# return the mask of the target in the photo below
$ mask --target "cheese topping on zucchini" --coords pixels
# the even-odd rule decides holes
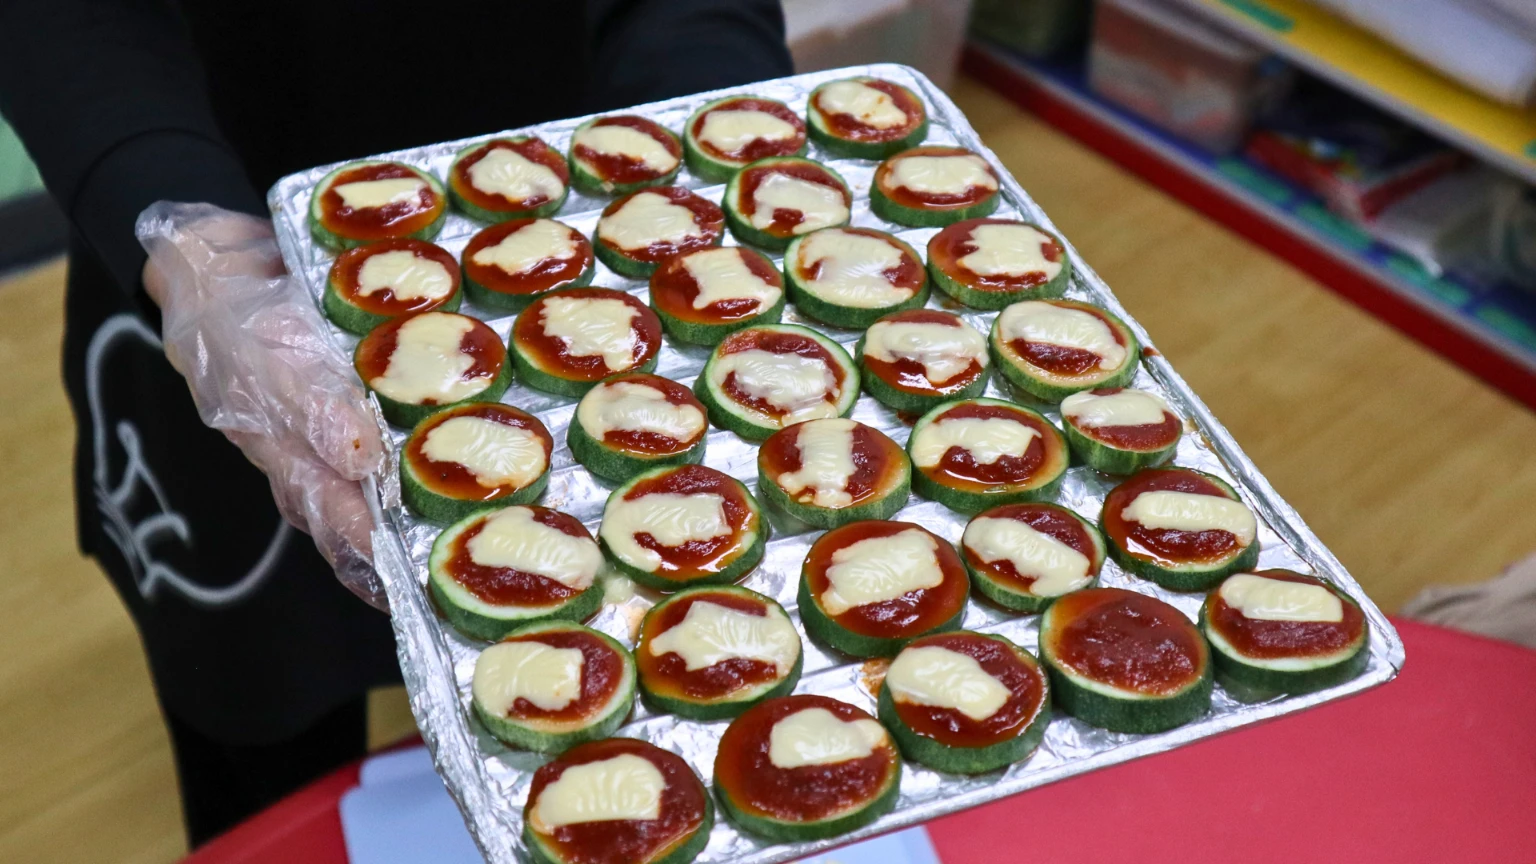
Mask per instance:
[[[754,110],[715,110],[706,114],[698,139],[713,146],[722,153],[734,153],[756,140],[777,141],[786,140],[796,136],[797,130],[795,126],[782,118],[766,112]]]
[[[397,300],[437,299],[449,296],[453,288],[453,277],[441,263],[431,259],[419,257],[411,251],[395,250],[372,255],[366,258],[358,273],[358,294],[369,296],[388,289]]]
[[[853,459],[853,433],[858,424],[842,417],[812,421],[800,427],[796,441],[802,465],[797,471],[780,473],[777,484],[793,497],[808,488],[814,490],[813,504],[828,508],[843,508],[852,503],[852,497],[847,490],[847,483],[857,469]]]
[[[1025,301],[1008,306],[1000,315],[999,324],[1002,334],[1007,341],[1021,340],[1089,351],[1100,358],[1099,367],[1106,370],[1115,369],[1126,360],[1127,348],[1118,342],[1110,325],[1100,317],[1083,310],[1065,307],[1042,301]]]
[[[765,615],[755,615],[703,600],[691,603],[683,620],[650,641],[650,653],[656,657],[675,652],[682,658],[688,671],[697,671],[731,659],[739,658],[772,663],[780,676],[788,673],[800,653],[799,635],[787,616],[775,607],[767,606]]]
[[[642,383],[630,381],[617,381],[596,386],[584,396],[577,408],[577,420],[588,434],[599,441],[610,431],[620,430],[653,432],[680,441],[689,441],[705,428],[705,416],[694,404],[672,404],[662,391]]]
[[[376,391],[399,402],[422,405],[427,399],[443,404],[468,398],[484,389],[487,383],[482,379],[466,379],[465,375],[474,365],[474,358],[461,350],[462,338],[474,328],[474,320],[459,315],[427,313],[410,318],[402,324],[397,332],[397,340],[384,374],[371,380],[368,384]]]
[[[467,172],[472,185],[484,193],[502,196],[512,201],[525,201],[540,197],[551,199],[558,198],[564,190],[564,185],[557,174],[548,166],[528,159],[516,151],[502,147],[495,147],[470,166]]]
[[[625,561],[647,571],[656,571],[664,561],[658,552],[641,544],[638,535],[648,535],[662,547],[678,547],[690,541],[702,541],[732,534],[724,509],[724,499],[716,493],[654,493],[634,499],[615,496],[606,505],[600,530],[601,537],[616,554]]]
[[[1319,585],[1271,579],[1255,574],[1243,573],[1231,576],[1223,582],[1219,590],[1222,600],[1248,618],[1258,620],[1337,623],[1343,620],[1343,603],[1334,593]]]
[[[905,252],[881,237],[839,230],[827,230],[801,240],[798,255],[800,269],[810,277],[804,281],[805,290],[822,299],[839,305],[860,308],[879,308],[899,304],[912,296],[912,290],[894,285],[885,275],[887,271],[901,266]]]
[[[518,699],[525,699],[540,710],[555,711],[563,709],[580,696],[584,656],[581,650],[572,648],[557,648],[535,641],[500,642],[484,650],[475,664],[472,686],[474,696],[492,716],[505,717]]]
[[[1038,430],[1023,423],[997,417],[943,419],[930,423],[915,432],[911,452],[912,461],[920,467],[929,468],[938,465],[951,447],[958,447],[967,451],[976,463],[986,465],[994,464],[1003,457],[1023,457],[1034,439],[1041,437]]]
[[[472,473],[480,486],[491,488],[507,485],[523,488],[536,480],[548,466],[543,439],[530,430],[474,416],[455,416],[432,428],[423,440],[422,451],[431,461],[457,463]]]
[[[834,82],[822,88],[817,98],[820,108],[828,113],[850,115],[860,123],[879,129],[886,129],[900,126],[908,122],[908,115],[896,105],[894,99],[887,93],[856,81],[847,80]]]
[[[977,248],[957,261],[961,266],[981,276],[1022,276],[1036,272],[1043,273],[1047,280],[1055,277],[1063,267],[1061,261],[1048,261],[1043,252],[1043,245],[1055,243],[1052,238],[1029,225],[1009,224],[983,224],[972,228],[969,242]]]
[[[1097,395],[1088,390],[1072,394],[1062,401],[1061,409],[1064,416],[1073,419],[1077,425],[1087,428],[1138,426],[1162,424],[1169,409],[1167,403],[1158,395],[1141,390],[1125,389],[1115,394]]]
[[[536,804],[534,814],[539,826],[553,829],[567,825],[605,821],[656,820],[660,818],[662,797],[667,784],[660,770],[649,760],[633,753],[625,753],[609,759],[569,766],[558,778],[543,789]]]
[[[786,174],[774,172],[769,174],[752,192],[755,209],[749,221],[756,229],[765,230],[775,223],[775,211],[781,209],[795,211],[801,213],[801,221],[792,228],[792,234],[798,235],[845,222],[849,217],[849,212],[842,190]]]
[[[998,182],[985,161],[975,154],[936,156],[917,155],[897,158],[892,165],[890,175],[893,185],[920,193],[933,195],[962,194],[973,188],[997,190]]]
[[[563,260],[575,257],[578,253],[578,247],[570,229],[554,220],[537,219],[510,233],[499,242],[476,251],[472,257],[473,263],[484,266],[494,266],[510,275],[530,271],[543,261],[552,259]]]
[[[561,341],[567,354],[574,356],[588,356],[601,355],[606,368],[615,371],[626,369],[634,364],[635,349],[639,341],[632,322],[640,314],[633,306],[619,299],[562,296],[547,298],[541,309],[541,325],[546,334]]]
[[[838,616],[855,607],[893,600],[913,591],[936,587],[942,583],[943,575],[933,537],[923,530],[909,529],[893,535],[865,539],[835,551],[826,573],[829,586],[820,597],[821,605],[830,616]]]
[[[764,400],[787,415],[783,420],[784,425],[805,420],[836,417],[840,411],[825,397],[837,388],[836,377],[824,361],[795,354],[780,354],[755,348],[719,356],[712,364],[711,376],[715,385],[720,386],[734,373],[736,386],[750,396]]]
[[[736,248],[714,248],[692,253],[683,258],[683,267],[699,288],[692,302],[693,309],[700,310],[724,300],[750,299],[757,301],[759,311],[777,303],[782,294],[782,289],[752,271]]]
[[[392,204],[412,202],[418,198],[420,191],[428,185],[424,180],[414,177],[406,177],[348,182],[332,187],[340,196],[345,207],[353,209],[366,209],[381,208]]]
[[[866,356],[889,364],[905,358],[922,365],[926,379],[937,386],[965,372],[973,362],[985,369],[989,362],[985,336],[970,326],[952,326],[930,322],[878,321],[868,329],[863,350]]]
[[[689,238],[705,236],[705,232],[698,224],[694,212],[662,195],[648,191],[635,194],[616,211],[601,218],[597,230],[598,237],[624,250],[642,250],[659,243],[678,243]]]
[[[1141,524],[1144,528],[1197,532],[1212,530],[1226,531],[1234,535],[1242,545],[1249,545],[1256,535],[1257,525],[1253,513],[1242,503],[1223,496],[1164,490],[1142,492],[1120,513],[1123,519]]]
[[[640,162],[648,169],[659,174],[671,171],[678,163],[678,158],[662,142],[640,130],[625,125],[593,125],[578,130],[573,137],[573,144],[590,149],[599,153],[620,155]]]
[[[516,570],[545,577],[574,589],[583,590],[591,586],[604,561],[598,545],[588,538],[574,536],[534,520],[534,512],[522,507],[510,507],[487,515],[480,531],[467,542],[470,561],[481,566]]]
[[[769,756],[773,766],[784,769],[840,763],[868,757],[889,739],[884,729],[876,720],[865,718],[845,722],[824,708],[812,707],[792,714],[778,721],[770,731]]]
[[[1028,593],[1041,597],[1057,597],[1086,586],[1092,579],[1092,561],[1079,551],[1055,538],[1015,519],[983,517],[972,520],[965,530],[962,543],[985,563],[1010,562],[1020,577],[1033,578]]]
[[[892,661],[883,684],[891,688],[893,698],[903,702],[955,710],[975,721],[985,721],[1005,705],[1011,696],[1011,691],[996,678],[984,670],[976,659],[971,656],[936,646],[921,646],[906,648]]]

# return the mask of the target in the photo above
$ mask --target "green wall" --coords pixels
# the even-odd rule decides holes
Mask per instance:
[[[4,121],[0,118],[0,204],[23,194],[42,190],[42,184],[36,170],[15,133]]]

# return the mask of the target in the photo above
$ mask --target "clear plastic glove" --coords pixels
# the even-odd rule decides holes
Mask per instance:
[[[208,205],[158,202],[140,214],[136,234],[150,256],[143,273],[146,290],[162,310],[162,335],[168,360],[187,380],[202,421],[225,434],[269,479],[274,498],[285,519],[311,536],[344,585],[371,604],[385,609],[384,594],[372,564],[372,523],[360,482],[382,468],[384,450],[374,410],[314,303],[297,280],[286,275],[270,222]]]

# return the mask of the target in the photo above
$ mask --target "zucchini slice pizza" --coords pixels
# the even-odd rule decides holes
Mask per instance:
[[[885,160],[876,170],[870,188],[870,207],[882,219],[912,227],[940,227],[960,221],[989,216],[1000,202],[1000,181],[994,169],[979,154],[965,148],[949,146],[922,146],[903,151]]]
[[[532,503],[547,487],[553,440],[545,425],[535,417],[506,404],[485,402],[453,406],[432,414],[416,426],[403,445],[400,458],[401,495],[403,503],[422,518],[441,524],[450,523],[491,506]]]
[[[1251,569],[1258,560],[1257,519],[1229,484],[1211,475],[1183,467],[1142,470],[1115,487],[1105,498],[1099,524],[1109,543],[1109,553],[1119,566],[1172,590],[1186,591],[1207,590],[1230,573]]]
[[[1086,465],[1108,474],[1128,474],[1165,463],[1173,457],[1183,432],[1183,421],[1158,394],[1131,388],[1099,388],[1072,394],[1062,401],[1061,408],[1066,439],[1073,450]]]
[[[845,350],[835,341],[811,329],[796,325],[756,325],[730,333],[717,345],[695,382],[694,389],[715,425],[749,440],[763,440],[781,428],[807,420],[846,416],[855,405],[859,389],[859,372]]]
[[[410,428],[436,410],[449,405],[474,401],[496,401],[506,390],[512,379],[512,368],[500,336],[485,323],[459,313],[432,311],[391,319],[373,329],[355,346],[353,366],[371,394],[377,398],[384,417],[393,425]]]
[[[888,80],[870,77],[854,77],[825,83],[813,90],[808,101],[807,116],[810,136],[823,150],[838,156],[866,159],[881,159],[922,143],[927,134],[929,122],[924,104],[909,89]]]
[[[633,707],[637,674],[632,656],[619,642],[601,632],[569,621],[548,621],[526,625],[480,652],[473,671],[471,705],[476,716],[494,737],[511,746],[536,752],[557,753],[581,743],[608,737],[623,723]]]
[[[1039,413],[1015,404],[987,397],[943,403],[918,419],[906,446],[914,468],[913,490],[960,513],[972,514],[999,504],[1046,500],[1057,494],[1069,463],[1068,451],[1061,433]]]
[[[969,520],[959,547],[975,589],[1001,607],[1023,613],[1038,613],[1064,594],[1096,586],[1106,553],[1106,544],[1100,531],[1091,523],[1066,508],[1050,503],[1007,504],[984,511]]]
[[[862,329],[890,312],[921,307],[929,295],[928,279],[919,256],[910,245],[888,233],[870,228],[827,228],[798,238],[787,248],[783,265],[790,298],[800,312],[827,324],[848,329]]]
[[[696,250],[671,257],[658,267],[650,279],[650,303],[660,319],[667,334],[677,341],[693,344],[713,346],[730,333],[751,325],[778,323],[784,307],[785,295],[782,277],[777,267],[762,253],[743,247],[716,247]]]
[[[800,422],[772,434],[758,450],[758,487],[764,499],[795,518],[814,527],[831,528],[856,520],[890,518],[907,504],[910,488],[910,465],[904,450],[885,434],[869,426],[844,418],[828,418]]]
[[[574,459],[597,476],[622,483],[645,471],[664,466],[697,463],[703,459],[708,428],[704,407],[687,387],[669,379],[647,373],[630,372],[617,374],[600,382],[583,396],[567,429],[567,442]]]
[[[1116,316],[1090,304],[1064,299],[1022,301],[1006,307],[995,320],[988,340],[996,366],[1007,380],[1039,401],[1055,403],[1078,391],[1126,386],[1134,378],[1140,356],[1140,345],[1128,326]]]
[[[457,311],[461,301],[459,265],[448,252],[432,243],[407,237],[380,241],[345,251],[336,258],[329,270],[321,306],[328,319],[348,332],[361,336],[390,319],[425,311]]]
[[[758,504],[742,482],[714,468],[692,464],[649,469],[611,492],[605,506],[598,538],[609,561],[621,572],[643,586],[662,591],[674,591],[690,585],[732,583],[743,577],[763,559],[769,529]]]
[[[655,368],[662,341],[661,325],[654,312],[630,293],[604,288],[575,288],[551,292],[538,297],[519,314],[511,329],[511,359],[520,380],[532,387],[566,396],[581,396],[601,380],[615,374],[632,371],[649,372]]]
[[[953,223],[930,238],[928,245],[928,267],[936,287],[960,303],[979,309],[1000,309],[1020,300],[1062,297],[1070,283],[1071,266],[1060,239],[1033,225],[1015,220],[982,218]]]
[[[364,161],[345,164],[323,177],[313,190],[308,215],[309,226],[314,239],[325,248],[340,251],[374,241],[402,238],[430,241],[440,232],[447,213],[447,202],[442,184],[435,176],[405,163],[382,161]]]
[[[452,206],[470,218],[487,223],[546,217],[556,213],[567,198],[570,173],[566,158],[535,135],[495,139],[459,150],[448,171],[447,188]]]
[[[865,389],[880,402],[897,411],[921,414],[944,402],[979,397],[985,391],[990,360],[986,337],[953,313],[929,309],[912,309],[884,315],[868,327],[855,349]]]
[[[538,296],[557,289],[583,287],[590,283],[595,271],[595,256],[591,245],[581,233],[562,223],[546,218],[506,220],[482,230],[470,239],[462,254],[465,293],[478,306],[499,312],[519,312]]]
[[[805,151],[807,136],[804,122],[783,102],[749,95],[722,98],[705,104],[690,117],[685,127],[684,142],[685,162],[694,174],[709,182],[724,182],[749,163],[765,158],[801,155]]]

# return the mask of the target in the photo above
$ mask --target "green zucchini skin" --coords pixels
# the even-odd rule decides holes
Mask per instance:
[[[578,398],[582,396],[600,382],[565,378],[543,370],[533,363],[513,339],[509,344],[508,354],[510,367],[514,369],[518,380],[531,387],[554,394]],[[652,372],[656,369],[659,357],[659,350],[639,366],[622,371],[627,372]]]
[[[992,507],[1007,504],[1052,501],[1057,497],[1069,466],[1064,458],[1056,475],[1041,485],[1028,489],[1001,489],[981,492],[954,488],[933,479],[913,462],[912,475],[912,488],[918,495],[937,502],[958,513],[974,515]],[[916,433],[959,400],[949,399],[930,410],[917,421],[907,445],[909,460]],[[1050,432],[1060,438],[1061,434],[1054,425],[1037,412],[1023,406],[989,398],[975,400],[983,403],[1004,405],[1033,416]],[[1065,451],[1065,442],[1057,441],[1058,445]]]
[[[922,636],[959,629],[966,613],[964,605],[950,618],[929,630],[906,637],[875,637],[856,633],[838,624],[821,609],[818,599],[811,594],[806,579],[802,574],[797,594],[798,611],[807,634],[820,643],[852,657],[871,658],[892,657],[913,640]]]
[[[534,301],[548,292],[542,292],[530,294],[510,294],[493,290],[479,283],[465,271],[463,279],[463,292],[475,306],[490,311],[513,314],[520,312]],[[596,270],[595,263],[588,266],[578,277],[551,290],[586,287],[591,284]]]
[[[1346,650],[1326,658],[1320,658],[1312,668],[1292,670],[1273,669],[1247,660],[1235,651],[1210,625],[1207,614],[1210,601],[1209,596],[1200,611],[1198,626],[1209,642],[1216,680],[1228,694],[1243,702],[1264,701],[1281,696],[1312,693],[1344,683],[1357,677],[1363,672],[1370,658],[1368,625],[1362,632],[1361,637]],[[1344,602],[1358,607],[1354,600],[1327,582],[1325,586]]]
[[[731,333],[747,327],[780,323],[787,300],[782,293],[778,300],[770,307],[754,316],[724,323],[709,323],[685,321],[672,315],[652,302],[652,308],[657,314],[663,325],[664,332],[676,342],[713,347]]]
[[[695,586],[722,586],[731,585],[753,570],[763,560],[770,529],[760,505],[745,485],[733,479],[742,493],[748,509],[755,515],[758,528],[747,549],[734,561],[718,572],[691,579],[671,579],[640,568],[624,560],[614,552],[599,530],[598,541],[606,559],[613,567],[641,586],[663,592],[672,592]],[[609,501],[621,498],[638,484],[671,470],[677,466],[663,466],[650,469],[632,478],[609,494]]]
[[[1069,418],[1064,418],[1063,429],[1068,444],[1073,452],[1083,463],[1105,474],[1118,475],[1129,475],[1146,468],[1157,467],[1166,463],[1172,458],[1178,446],[1178,440],[1165,447],[1144,451],[1119,448],[1102,441],[1092,438],[1077,428]]]
[[[546,489],[549,481],[548,467],[534,482],[510,495],[490,501],[457,499],[444,496],[429,489],[417,475],[409,460],[401,457],[400,462],[401,494],[402,502],[414,513],[425,520],[442,525],[451,524],[474,514],[499,507],[534,503]]]
[[[570,186],[588,195],[598,196],[621,197],[647,187],[671,185],[683,167],[683,159],[679,158],[676,166],[664,175],[639,181],[624,183],[611,183],[602,179],[585,168],[576,157],[573,146],[567,156],[570,173]],[[572,140],[574,142],[576,135],[603,118],[599,117],[585,122],[573,131]],[[663,129],[670,137],[682,149],[677,135],[670,130]]]
[[[1032,371],[1031,367],[1013,358],[1011,352],[1004,349],[1000,315],[994,320],[988,339],[993,365],[1007,381],[1034,399],[1050,404],[1057,404],[1068,396],[1085,390],[1114,388],[1130,386],[1139,365],[1141,346],[1134,333],[1117,316],[1089,304],[1066,301],[1055,301],[1059,303],[1091,308],[1103,316],[1125,341],[1127,356],[1120,366],[1100,377],[1086,378],[1071,384],[1063,384],[1047,380]]]
[[[734,433],[747,440],[756,442],[764,440],[783,427],[764,425],[734,412],[727,397],[720,393],[711,382],[712,369],[719,355],[718,350],[710,356],[694,383],[694,392],[706,409],[709,420],[718,428]],[[762,329],[796,333],[813,338],[825,347],[845,373],[842,397],[838,416],[848,416],[856,405],[860,379],[858,368],[842,346],[824,335],[803,326],[787,324],[755,325]]]
[[[471,402],[497,402],[513,381],[513,364],[509,353],[498,374],[484,390],[466,399],[440,405],[422,405],[397,401],[375,390],[364,381],[365,388],[378,402],[384,418],[393,426],[410,429],[431,414],[448,407]]]
[[[1036,614],[1044,612],[1057,598],[1037,595],[1020,590],[997,579],[992,575],[972,564],[969,556],[962,551],[961,557],[971,578],[972,588],[993,603],[1002,608],[1023,614]],[[1078,590],[1084,590],[1098,587],[1100,583],[1099,573],[1107,554],[1107,541],[1097,526],[1067,508],[1058,506],[1057,508],[1071,516],[1084,528],[1094,545],[1094,555],[1092,559],[1093,579]],[[988,514],[984,511],[972,518],[980,518]]]
[[[798,502],[759,470],[758,487],[761,497],[774,507],[815,528],[829,529],[856,521],[889,519],[906,506],[909,500],[911,488],[911,469],[909,463],[905,467],[903,480],[887,494],[854,506],[836,509]]]
[[[870,824],[893,810],[899,793],[901,770],[899,758],[893,763],[894,767],[886,785],[877,796],[864,806],[832,818],[809,822],[789,822],[751,814],[737,807],[723,787],[717,784],[715,790],[723,810],[730,821],[740,829],[764,839],[780,843],[802,842],[840,836]]]
[[[1000,310],[1016,302],[1033,299],[1051,299],[1063,297],[1070,284],[1072,273],[1071,258],[1064,255],[1061,261],[1061,269],[1054,277],[1042,284],[1016,290],[993,290],[974,287],[944,268],[932,252],[939,235],[929,241],[928,271],[933,284],[942,292],[963,305],[982,310]],[[1030,223],[1025,223],[1054,240],[1065,249],[1064,245],[1056,235]]]
[[[1238,554],[1222,562],[1211,564],[1190,564],[1175,568],[1166,568],[1156,563],[1133,556],[1112,539],[1104,528],[1102,513],[1099,526],[1108,541],[1109,556],[1124,570],[1173,591],[1208,591],[1229,575],[1254,569],[1258,562],[1260,545],[1256,538]],[[1186,469],[1203,476],[1225,490],[1232,500],[1241,502],[1241,497],[1223,480],[1207,473]]]
[[[335,233],[324,227],[316,212],[321,195],[315,194],[312,198],[307,221],[312,236],[319,245],[334,252],[342,252],[374,241],[349,238]],[[444,184],[435,176],[414,166],[407,165],[419,178],[426,182],[444,203],[442,210],[432,222],[418,231],[399,236],[429,242],[439,234],[445,222],[449,208]],[[326,175],[316,186],[316,190],[327,189],[335,177],[342,172],[356,166],[356,161],[339,167]]]
[[[755,99],[765,101],[777,101],[750,95],[735,95],[711,101],[702,106],[689,117],[684,127],[683,142],[685,163],[693,174],[710,183],[726,183],[746,164],[719,159],[707,153],[698,141],[694,131],[697,121],[701,116],[725,103],[733,102],[743,99]],[[807,148],[803,141],[798,150],[791,156],[803,156]]]
[[[334,282],[328,277],[322,297],[322,310],[328,319],[343,330],[358,336],[364,336],[374,328],[390,320],[392,316],[382,315],[367,311],[344,299]],[[428,311],[456,312],[460,310],[466,280],[461,280],[461,289],[456,289],[450,297]]]
[[[925,107],[922,121],[904,136],[890,141],[880,142],[861,142],[838,136],[828,129],[824,115],[815,105],[818,93],[832,82],[828,82],[813,90],[808,103],[807,118],[807,132],[810,139],[829,154],[840,157],[875,160],[880,160],[920,144],[926,139],[929,129],[929,120]],[[920,106],[921,102],[908,88],[902,87]]]
[[[592,243],[596,259],[620,276],[637,279],[648,279],[659,268],[659,263],[641,261],[628,257],[599,239]]]
[[[984,199],[975,204],[960,208],[940,210],[908,207],[891,200],[875,183],[870,186],[870,206],[875,215],[887,221],[910,227],[942,227],[961,221],[989,216],[997,210],[1000,202],[1000,190],[996,190]]]
[[[706,848],[715,820],[715,808],[707,789],[704,796],[704,814],[699,827],[677,848],[647,864],[690,864]],[[523,839],[534,864],[572,864],[562,858],[540,838],[525,818],[523,832]]]
[[[636,689],[636,672],[633,657],[625,647],[608,635],[576,623],[565,621],[546,621],[519,626],[516,632],[521,634],[541,632],[579,630],[597,636],[621,657],[623,663],[619,693],[615,697],[613,708],[586,726],[568,732],[554,733],[537,730],[507,718],[493,715],[483,707],[478,699],[471,699],[473,713],[493,736],[509,746],[540,753],[557,754],[579,744],[610,737],[624,722],[632,711]]]
[[[877,401],[898,412],[921,415],[947,402],[982,397],[987,387],[988,375],[985,369],[973,382],[958,390],[949,393],[917,394],[898,389],[879,376],[869,371],[864,359],[866,337],[861,336],[855,346],[853,355],[860,370],[863,389]]]
[[[573,415],[567,431],[567,443],[574,459],[598,477],[620,483],[624,483],[650,470],[686,464],[697,464],[703,461],[708,435],[704,435],[697,443],[682,453],[648,458],[615,450],[594,439]]]
[[[880,318],[892,313],[924,307],[931,293],[930,283],[925,272],[921,285],[912,297],[892,305],[870,308],[848,306],[828,301],[812,293],[799,275],[793,263],[798,260],[800,246],[807,234],[796,238],[787,246],[783,261],[786,292],[798,311],[820,322],[843,329],[866,329]],[[921,263],[921,259],[911,245],[887,233],[884,238],[897,243],[913,261]]]
[[[780,237],[752,226],[748,218],[740,212],[740,173],[750,168],[766,167],[771,165],[797,163],[812,165],[837,181],[847,196],[852,197],[846,180],[835,170],[824,164],[798,156],[784,157],[771,157],[755,161],[737,171],[727,184],[722,201],[727,225],[732,235],[743,244],[773,251],[785,251],[797,237]],[[846,219],[837,225],[825,227],[845,227],[850,220]]]
[[[563,205],[569,196],[569,184],[563,184],[563,190],[557,198],[531,208],[505,211],[485,209],[463,198],[451,182],[445,184],[450,206],[462,214],[479,222],[490,224],[526,218],[543,218],[553,216]],[[449,178],[454,177],[460,162],[471,153],[484,147],[489,141],[464,147],[457,152],[446,174]],[[531,136],[510,136],[508,140],[518,143],[526,142]],[[546,145],[550,153],[559,156],[559,152]]]

